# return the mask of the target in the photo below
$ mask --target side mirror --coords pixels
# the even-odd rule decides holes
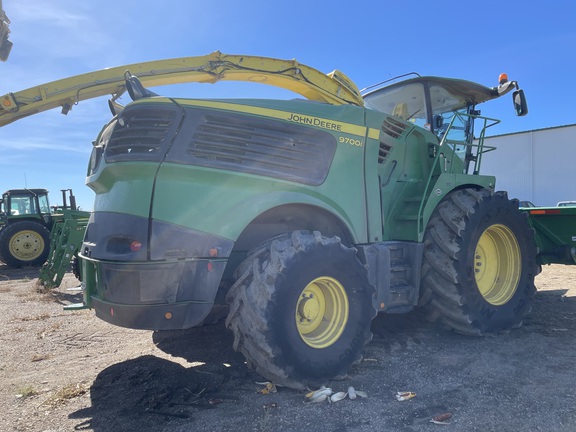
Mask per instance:
[[[434,130],[438,130],[438,129],[442,128],[443,124],[444,124],[444,120],[442,116],[443,115],[435,115],[433,118],[433,122]]]
[[[524,94],[524,90],[519,89],[513,92],[513,100],[514,106],[516,113],[517,116],[523,116],[527,114],[528,113],[528,109],[526,99]]]

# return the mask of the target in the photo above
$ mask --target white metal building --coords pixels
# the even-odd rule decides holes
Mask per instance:
[[[560,201],[576,201],[576,124],[568,125],[495,136],[486,138],[485,145],[494,146],[498,149],[484,154],[481,165],[481,174],[496,175],[496,190],[505,190],[509,192],[509,197],[530,201],[539,206],[554,206]]]

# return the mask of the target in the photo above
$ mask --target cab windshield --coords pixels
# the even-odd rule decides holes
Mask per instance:
[[[432,81],[420,80],[402,85],[396,84],[364,95],[365,107],[395,116],[430,130],[440,137],[445,131],[447,125],[452,118],[455,112],[466,112],[473,102],[468,95],[453,91],[450,87]]]
[[[3,201],[4,207],[7,207],[8,202],[10,208],[4,208],[5,213],[13,216],[32,215],[42,213],[50,213],[49,207],[48,196],[45,194],[41,194],[37,196],[26,193],[18,194],[20,193],[12,193],[9,199],[4,199]]]

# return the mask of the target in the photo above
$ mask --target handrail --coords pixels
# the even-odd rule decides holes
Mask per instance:
[[[459,112],[455,112],[444,135],[440,141],[434,160],[431,167],[419,208],[417,217],[418,225],[417,227],[419,239],[424,231],[424,223],[423,212],[430,193],[436,167],[440,167],[441,174],[447,173],[454,174],[457,165],[462,166],[463,170],[458,174],[465,174],[466,165],[464,160],[461,159],[456,152],[457,144],[461,144],[471,149],[476,149],[476,152],[472,151],[471,157],[467,158],[474,163],[473,175],[479,175],[482,157],[484,153],[496,150],[496,146],[488,146],[484,144],[486,132],[488,128],[500,123],[500,120],[483,116]],[[448,139],[449,132],[455,127],[454,124],[457,119],[462,120],[465,116],[474,120],[483,120],[481,132],[475,143],[473,139],[468,141],[464,140],[452,140]],[[460,159],[465,163],[462,165],[453,163],[456,157]],[[439,161],[444,158],[444,165]],[[467,123],[463,121],[462,124]]]

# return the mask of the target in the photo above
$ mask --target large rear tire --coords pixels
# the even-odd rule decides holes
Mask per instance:
[[[225,324],[234,334],[234,349],[243,353],[251,367],[272,382],[292,388],[316,387],[337,376],[345,375],[352,364],[360,360],[363,347],[371,340],[370,324],[377,311],[372,305],[373,288],[368,282],[366,269],[357,257],[355,249],[344,246],[338,237],[327,238],[316,232],[297,231],[274,239],[255,249],[239,267],[242,272],[227,295],[231,310]]]
[[[424,238],[425,248],[422,278],[422,292],[420,303],[427,311],[430,319],[462,334],[479,335],[503,332],[520,325],[524,316],[530,311],[532,298],[535,292],[534,279],[538,272],[536,261],[537,251],[532,230],[528,224],[526,215],[518,211],[516,200],[510,201],[505,192],[493,193],[487,190],[464,189],[452,193],[439,204],[429,221]]]
[[[12,267],[18,268],[25,266],[41,266],[48,258],[50,242],[50,234],[47,228],[40,223],[32,221],[22,221],[9,224],[0,230],[0,255],[4,263]]]

